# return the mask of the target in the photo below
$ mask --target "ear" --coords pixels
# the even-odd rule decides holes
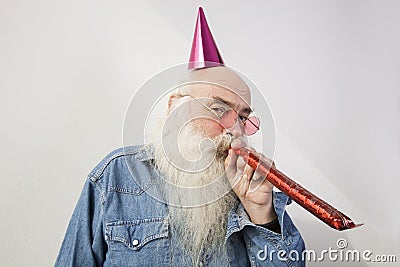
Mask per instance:
[[[181,97],[181,96],[174,94],[173,94],[169,97],[168,104],[168,114],[171,110],[177,103]]]

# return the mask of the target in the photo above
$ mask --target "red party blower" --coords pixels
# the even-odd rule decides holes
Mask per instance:
[[[256,155],[256,153],[247,148],[234,149],[234,152],[239,155],[258,173],[265,177],[272,184],[304,208],[331,227],[340,231],[357,227],[364,224],[356,224],[347,216],[333,207],[329,204],[312,193],[291,179],[274,167],[272,166],[272,162],[270,163],[265,160],[260,159],[260,157]]]

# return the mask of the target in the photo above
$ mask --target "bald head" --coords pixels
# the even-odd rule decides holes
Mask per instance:
[[[219,66],[215,67],[206,68],[190,71],[185,81],[190,83],[195,82],[199,82],[210,83],[210,86],[205,85],[186,87],[185,90],[189,89],[191,92],[199,90],[204,90],[208,87],[213,87],[220,92],[222,98],[226,94],[222,90],[227,90],[243,99],[250,106],[251,98],[250,91],[247,85],[237,73],[231,69],[223,66]],[[212,86],[211,84],[219,85],[217,86]],[[219,90],[214,87],[220,87]]]
[[[236,72],[229,68],[221,66],[216,67],[212,67],[194,70],[189,72],[178,89],[171,94],[169,105],[169,110],[173,105],[173,101],[183,95],[189,95],[194,97],[198,97],[222,99],[229,103],[231,107],[238,111],[242,109],[250,109],[251,101],[251,94],[248,86]]]

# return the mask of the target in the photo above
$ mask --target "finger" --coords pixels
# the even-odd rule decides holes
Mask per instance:
[[[235,170],[237,169],[237,165],[238,155],[231,149],[228,150],[228,155],[225,160],[224,165],[226,170]]]
[[[230,180],[229,178],[229,182],[231,186],[231,188],[235,191],[237,191],[238,190],[240,186],[240,181],[241,183],[243,173],[241,172],[237,172],[236,175],[234,175]]]
[[[243,197],[247,193],[249,185],[250,179],[251,179],[249,175],[241,170],[239,170],[236,174],[234,178],[229,181],[233,190],[239,197]]]
[[[239,197],[245,197],[249,188],[250,178],[247,174],[243,174],[241,179],[240,186],[238,194]]]
[[[245,171],[245,169],[247,165],[246,161],[241,157],[240,156],[237,160],[237,166],[236,171],[240,171],[244,173]]]
[[[245,165],[243,171],[243,173],[248,175],[248,180],[251,180],[253,176],[254,174],[255,176],[255,172],[254,170],[250,165],[246,164]]]
[[[238,170],[238,172],[242,172],[243,174],[240,183],[240,194],[244,196],[246,195],[249,188],[250,181],[252,176],[253,176],[254,172],[253,168],[250,166],[246,164],[243,170]]]
[[[225,161],[225,169],[229,169],[232,170],[237,168],[236,162],[239,157],[240,156],[233,151],[234,150],[239,149],[245,146],[245,142],[238,138],[237,138],[233,140],[231,144],[231,147],[228,152],[228,156]]]
[[[251,184],[253,183],[251,180],[249,187],[248,194],[251,194],[255,193],[260,194],[272,194],[273,190],[273,186],[267,183],[262,183],[262,184],[255,187]]]
[[[257,191],[266,192],[268,192],[272,191],[273,188],[273,184],[269,182],[267,178],[264,176],[257,173],[255,173],[253,177],[257,177],[255,178],[254,178],[250,181],[249,190],[250,193]]]
[[[263,180],[260,176],[259,178],[253,179],[250,181],[249,188],[249,193],[252,193],[260,189],[260,188],[264,182],[264,178]]]
[[[263,175],[262,175],[255,171],[252,177],[253,182],[254,181],[257,181],[263,178]]]

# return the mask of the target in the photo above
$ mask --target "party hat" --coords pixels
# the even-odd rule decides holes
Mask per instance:
[[[224,63],[220,54],[217,47],[207,23],[204,13],[203,8],[199,7],[195,30],[189,62],[188,69],[190,70],[203,68],[207,67],[223,65]]]

